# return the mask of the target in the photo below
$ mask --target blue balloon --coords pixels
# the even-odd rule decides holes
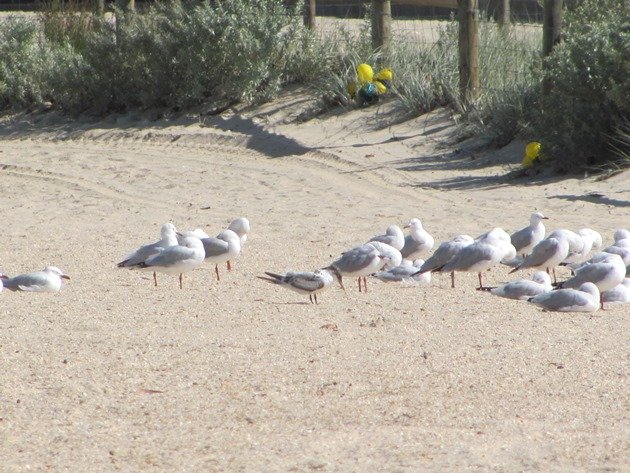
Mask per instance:
[[[374,83],[368,82],[362,86],[358,93],[359,101],[362,103],[371,104],[377,102],[379,98],[378,94],[378,90]]]

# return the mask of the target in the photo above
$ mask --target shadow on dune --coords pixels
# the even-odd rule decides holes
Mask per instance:
[[[519,176],[512,171],[497,175],[490,176],[486,175],[477,175],[473,174],[417,183],[410,187],[419,188],[450,190],[481,190],[494,189],[509,186],[515,186],[522,187],[546,185],[562,181],[567,179],[568,175],[551,175],[537,178]],[[450,169],[463,169],[455,166]]]
[[[570,194],[559,194],[555,195],[549,196],[550,199],[561,199],[574,202],[577,201],[583,201],[591,203],[614,206],[617,207],[630,207],[630,200],[621,200],[607,197],[603,195],[599,194],[572,195]]]
[[[104,119],[92,119],[86,116],[74,121],[55,112],[39,114],[26,115],[0,128],[0,138],[17,139],[45,137],[57,140],[68,140],[78,138],[89,132],[103,132],[96,136],[106,138],[111,135],[127,135],[131,138],[147,139],[142,133],[148,129],[165,130],[176,125],[184,127],[198,124],[202,126],[199,117],[183,116],[164,120],[162,116],[152,117],[129,115],[113,115]],[[214,117],[206,123],[217,130],[237,133],[242,136],[232,136],[227,134],[220,139],[232,139],[234,142],[261,153],[271,158],[277,158],[295,155],[303,155],[313,150],[300,144],[296,140],[265,130],[263,125],[256,123],[256,118],[244,118],[238,115],[234,115],[228,118]],[[164,135],[156,134],[152,139],[172,141],[189,138],[188,134],[175,131]],[[216,137],[210,133],[205,138],[211,143]]]
[[[465,153],[456,151],[452,153],[402,159],[389,163],[398,170],[411,172],[426,171],[437,171],[476,169],[483,167],[495,165],[495,163],[489,160],[481,159],[477,159],[474,154]]]
[[[282,135],[273,133],[266,130],[260,125],[256,124],[254,120],[250,118],[244,118],[238,115],[225,119],[214,120],[211,124],[215,127],[225,131],[235,131],[244,134],[248,136],[245,143],[246,147],[272,158],[280,158],[295,155],[303,155],[313,150],[312,149],[302,145],[295,140]]]

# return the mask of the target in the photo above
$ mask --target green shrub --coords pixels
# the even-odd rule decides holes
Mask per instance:
[[[282,48],[280,32],[291,23],[292,17],[279,0],[266,0],[258,2],[235,1],[193,3],[176,1],[155,4],[142,14],[127,15],[117,28],[112,24],[87,37],[80,68],[87,66],[86,89],[105,92],[103,107],[110,110],[124,110],[131,107],[187,107],[208,100],[241,100],[249,102],[265,99],[277,91],[281,82],[283,71],[275,66]],[[71,100],[70,106],[81,104],[84,100]],[[122,12],[117,12],[118,18],[123,18]]]
[[[491,135],[495,145],[502,146],[510,141],[527,126],[531,109],[538,97],[540,86],[540,69],[541,65],[540,54],[542,39],[541,28],[524,25],[516,25],[502,30],[495,22],[481,21],[480,25],[479,38],[479,60],[481,91],[479,99],[473,104],[460,104],[459,109],[464,111],[469,122],[476,126],[480,125],[483,132]]]
[[[625,162],[627,166],[629,150],[627,139],[615,140],[615,136],[623,136],[623,129],[627,133],[630,107],[630,27],[627,2],[623,0],[585,0],[574,10],[567,12],[565,20],[564,41],[557,46],[545,62],[545,76],[551,86],[550,94],[542,97],[539,113],[532,118],[536,136],[542,141],[545,153],[562,171],[569,171],[586,167],[599,167],[626,157]]]
[[[36,21],[23,17],[9,17],[2,20],[0,31],[0,108],[27,108],[38,105],[43,102],[47,87],[45,77],[46,72],[51,66],[52,58]]]
[[[441,29],[438,42],[430,47],[404,42],[396,43],[392,49],[391,66],[395,74],[395,90],[396,95],[406,110],[415,115],[419,115],[440,107],[456,103],[458,91],[457,43],[456,22],[451,22],[446,27]],[[453,35],[453,24],[456,28]]]
[[[87,110],[102,113],[140,107],[190,107],[205,101],[242,101],[250,103],[266,100],[278,92],[282,84],[293,81],[319,81],[321,71],[330,66],[333,57],[302,24],[298,9],[288,9],[282,0],[233,0],[194,2],[174,0],[155,3],[142,13],[125,15],[119,10],[114,18],[102,19],[82,10],[61,9],[53,2],[54,8],[40,15],[39,22],[32,20],[7,21],[0,26],[0,108],[25,108],[49,99],[57,107],[73,113]]]

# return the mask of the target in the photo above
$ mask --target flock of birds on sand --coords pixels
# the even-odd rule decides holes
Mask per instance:
[[[277,273],[267,272],[259,278],[308,296],[311,303],[318,303],[317,295],[337,282],[344,291],[343,277],[357,278],[359,292],[368,292],[367,276],[371,276],[382,281],[428,285],[434,272],[450,273],[451,286],[455,288],[455,272],[478,273],[479,290],[488,291],[495,296],[528,301],[549,311],[592,312],[604,307],[604,303],[630,303],[630,230],[615,230],[612,244],[604,248],[602,236],[596,231],[586,228],[574,232],[566,229],[555,230],[547,235],[543,220],[548,219],[541,212],[533,212],[529,225],[510,235],[501,228],[495,228],[475,238],[467,235],[459,235],[440,244],[426,261],[422,259],[434,248],[434,239],[423,227],[419,219],[413,217],[405,227],[410,230],[407,236],[398,225],[390,225],[384,234],[373,236],[364,244],[349,249],[325,267],[314,271]],[[245,218],[238,218],[230,223],[227,229],[212,237],[200,229],[180,233],[172,223],[162,225],[160,240],[140,247],[118,263],[117,267],[153,272],[153,284],[157,287],[157,273],[179,275],[179,286],[183,288],[183,274],[198,268],[206,261],[215,265],[216,278],[220,280],[219,265],[225,264],[231,270],[231,261],[239,255],[250,231],[250,222]],[[0,290],[42,292],[59,292],[63,279],[70,279],[58,267],[48,266],[41,271],[10,277],[0,274]],[[530,279],[515,280],[497,287],[488,287],[483,284],[483,272],[500,263],[511,267],[510,273],[528,269],[537,270]],[[557,281],[556,266],[567,266],[571,271],[572,277],[563,281]]]

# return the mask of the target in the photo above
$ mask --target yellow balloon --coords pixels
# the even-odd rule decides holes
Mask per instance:
[[[393,80],[393,73],[392,69],[388,68],[385,68],[378,72],[378,73],[375,77],[376,80],[385,80],[389,81]]]
[[[364,83],[372,81],[374,73],[372,68],[369,64],[362,63],[357,66],[357,76],[360,82]]]
[[[374,83],[376,87],[378,95],[379,94],[383,94],[387,91],[387,87],[381,82],[379,81],[375,81]]]
[[[529,158],[534,159],[539,156],[541,148],[541,143],[539,142],[531,142],[526,145],[525,152],[526,156],[531,157]]]
[[[525,150],[525,155],[522,164],[525,168],[529,168],[533,165],[535,160],[540,158],[541,142],[531,142],[526,145]]]

